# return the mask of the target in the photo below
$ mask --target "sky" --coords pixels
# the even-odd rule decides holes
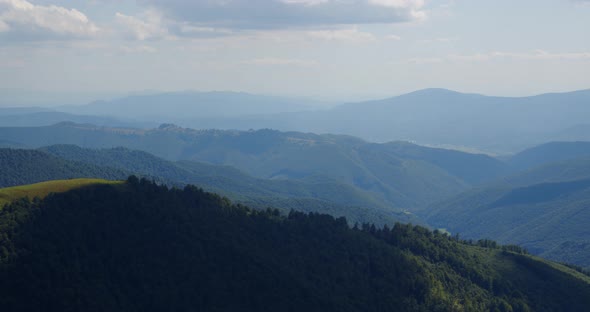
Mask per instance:
[[[90,0],[0,0],[0,97],[45,104],[60,104],[131,93],[190,90],[201,91],[238,91],[262,94],[296,96],[344,101],[392,96],[424,88],[445,88],[463,92],[508,96],[522,96],[550,92],[561,92],[590,88],[590,0],[242,0]]]

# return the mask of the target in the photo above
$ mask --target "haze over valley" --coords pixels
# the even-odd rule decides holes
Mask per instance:
[[[589,0],[518,1],[360,0],[162,1],[0,0],[0,308],[5,311],[586,311],[590,303],[590,81]]]

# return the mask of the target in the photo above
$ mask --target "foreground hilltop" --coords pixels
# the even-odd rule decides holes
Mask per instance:
[[[567,267],[530,257],[515,247],[498,248],[493,242],[483,241],[477,246],[459,242],[445,235],[409,225],[397,225],[379,230],[367,224],[351,229],[343,218],[338,219],[325,215],[293,212],[283,217],[275,210],[256,211],[243,206],[234,206],[226,199],[191,186],[180,189],[171,189],[132,177],[124,184],[111,185],[99,184],[50,195],[44,199],[34,201],[20,200],[4,207],[0,213],[0,305],[7,310],[94,311],[196,310],[217,311],[392,311],[582,311],[590,304],[590,286],[588,277]]]

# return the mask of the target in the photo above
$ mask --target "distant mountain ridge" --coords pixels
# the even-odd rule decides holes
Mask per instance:
[[[252,115],[261,115],[308,110],[312,108],[312,101],[308,100],[275,96],[256,95],[242,92],[200,92],[186,91],[184,92],[172,92],[147,95],[134,95],[107,101],[98,101],[82,106],[64,106],[58,109],[62,111],[83,114],[102,115],[141,119],[160,122],[190,118],[217,117],[230,117]]]
[[[590,142],[584,141],[585,142],[579,141],[575,142],[550,142],[527,149],[513,156],[509,160],[510,164],[519,169],[527,169],[549,163],[574,159],[584,157],[590,157]]]
[[[524,97],[503,97],[461,93],[443,89],[427,89],[385,99],[343,104],[327,110],[309,111],[274,114],[263,116],[237,116],[222,118],[210,118],[200,117],[180,119],[176,121],[180,125],[194,128],[249,129],[271,128],[283,131],[293,131],[343,134],[356,136],[372,142],[385,142],[399,140],[417,142],[422,144],[462,146],[503,154],[516,152],[527,147],[551,141],[590,140],[590,134],[582,132],[579,127],[587,123],[586,116],[590,115],[590,90],[585,90],[562,93],[553,93]]]
[[[471,184],[477,184],[496,177],[507,167],[500,161],[488,156],[415,146],[408,143],[373,144],[354,137],[338,135],[318,135],[309,133],[283,132],[272,130],[244,131],[198,130],[183,128],[171,125],[164,125],[156,129],[137,129],[101,127],[68,123],[62,123],[48,127],[38,127],[0,128],[0,140],[9,140],[35,147],[56,144],[71,144],[91,148],[110,148],[120,146],[144,151],[169,160],[193,160],[215,164],[233,166],[257,178],[284,179],[294,179],[311,182],[326,177],[374,193],[393,206],[408,209],[466,190]],[[474,168],[478,173],[470,173],[469,168]],[[455,157],[461,161],[451,161]]]
[[[559,93],[551,93],[521,97],[504,97],[465,93],[444,89],[430,88],[384,99],[347,103],[336,106],[308,99],[258,95],[236,92],[174,92],[136,95],[78,106],[63,106],[56,108],[63,116],[59,118],[80,123],[91,123],[114,127],[126,127],[149,128],[162,123],[173,123],[184,127],[200,129],[244,130],[265,128],[287,131],[342,134],[356,136],[371,142],[408,141],[430,146],[454,146],[459,149],[467,148],[493,154],[511,154],[532,146],[551,141],[590,141],[590,132],[586,116],[590,115],[590,90]],[[25,110],[21,110],[17,119],[0,118],[0,124],[7,126],[43,126],[58,122],[56,112],[49,113],[31,109],[27,115]]]

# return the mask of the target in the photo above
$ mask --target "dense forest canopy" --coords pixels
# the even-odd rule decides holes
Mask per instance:
[[[532,258],[516,247],[499,248],[494,242],[482,241],[472,244],[417,226],[398,224],[380,229],[368,223],[350,228],[345,219],[314,213],[307,214],[293,211],[286,216],[274,209],[254,210],[244,206],[231,204],[227,199],[192,186],[176,190],[131,176],[125,184],[89,186],[51,195],[43,199],[23,199],[6,206],[0,212],[0,304],[8,310],[87,311],[201,310],[214,311],[254,310],[261,311],[457,311],[580,311],[590,304],[590,285],[587,277],[571,269]]]

